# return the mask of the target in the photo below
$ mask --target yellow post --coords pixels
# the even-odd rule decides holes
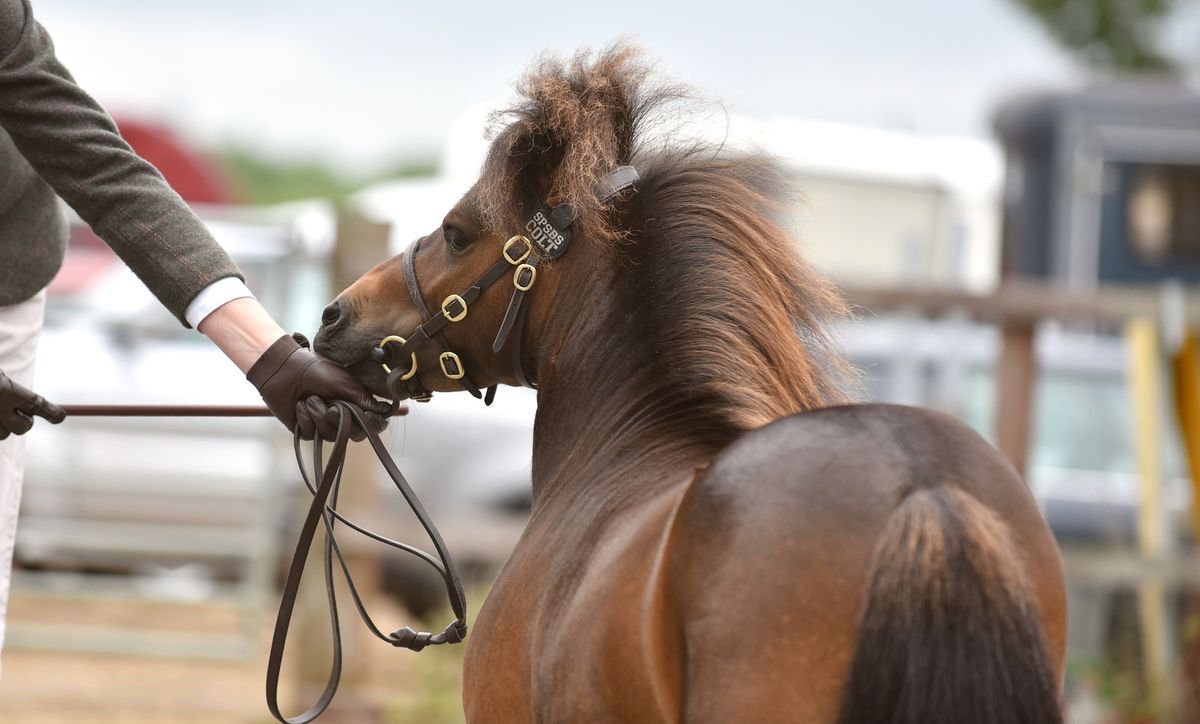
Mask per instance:
[[[1162,436],[1161,426],[1162,404],[1161,354],[1157,327],[1151,320],[1140,318],[1129,321],[1126,332],[1129,355],[1129,379],[1133,408],[1133,426],[1135,450],[1139,474],[1138,545],[1141,556],[1147,559],[1160,559],[1166,551],[1163,506]],[[1149,580],[1139,585],[1138,595],[1142,645],[1150,696],[1156,713],[1160,716],[1170,716],[1172,706],[1170,628],[1164,586],[1162,580]]]

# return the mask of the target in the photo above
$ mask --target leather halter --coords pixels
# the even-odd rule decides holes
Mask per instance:
[[[384,338],[373,352],[373,359],[388,371],[387,386],[394,399],[400,399],[399,388],[404,387],[411,398],[420,401],[427,401],[432,394],[416,385],[417,360],[415,351],[426,342],[436,337],[443,351],[439,357],[439,365],[444,376],[457,382],[476,398],[482,397],[478,387],[470,380],[461,357],[450,350],[442,333],[447,325],[461,321],[467,317],[470,305],[511,269],[514,290],[506,317],[494,345],[494,351],[499,351],[509,338],[522,309],[524,296],[536,278],[536,267],[526,263],[533,251],[533,245],[526,237],[518,235],[511,238],[504,246],[502,256],[486,273],[461,294],[453,294],[446,297],[437,313],[432,312],[424,300],[415,271],[415,256],[421,240],[415,240],[402,257],[406,287],[423,320],[407,338],[394,335]],[[513,338],[513,363],[518,379],[526,379],[521,366],[519,336]],[[408,369],[390,369],[391,359],[408,360]],[[490,403],[496,393],[494,385],[489,388],[485,402]],[[395,351],[389,345],[401,345]]]
[[[539,260],[547,263],[565,255],[571,239],[571,227],[577,217],[575,207],[564,203],[551,210],[542,207],[536,210],[524,227],[532,239],[520,233],[508,239],[503,246],[500,260],[461,294],[451,294],[442,301],[439,312],[434,313],[425,301],[415,272],[415,256],[420,244],[420,239],[413,242],[401,258],[406,287],[423,320],[408,336],[390,335],[380,340],[372,353],[372,360],[382,366],[388,375],[386,385],[394,400],[405,396],[418,401],[428,401],[432,393],[416,385],[418,366],[416,351],[435,336],[443,350],[439,358],[439,365],[444,376],[455,381],[476,398],[482,397],[478,387],[470,380],[460,356],[450,350],[442,333],[449,324],[460,322],[467,317],[469,308],[487,289],[512,270],[513,291],[505,314],[492,346],[492,352],[499,353],[511,337],[510,354],[514,376],[521,385],[536,389],[536,382],[525,371],[521,353],[524,322],[527,309],[522,302],[536,279],[538,268],[530,260],[537,246]],[[597,183],[596,194],[600,205],[637,183],[639,176],[633,166],[620,166]],[[490,404],[497,390],[493,383],[484,397],[485,404]]]

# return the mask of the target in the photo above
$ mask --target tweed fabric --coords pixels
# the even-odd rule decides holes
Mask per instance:
[[[159,172],[132,151],[107,113],[78,85],[56,57],[49,34],[34,20],[29,0],[0,0],[0,269],[0,305],[11,305],[29,298],[48,283],[62,263],[66,240],[66,225],[54,197],[58,195],[79,214],[183,324],[188,303],[207,286],[224,277],[242,277],[240,271],[182,199],[169,186]]]

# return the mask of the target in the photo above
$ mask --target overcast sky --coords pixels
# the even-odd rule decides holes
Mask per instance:
[[[608,0],[604,2],[419,2],[371,0],[160,0],[33,0],[35,14],[54,37],[60,56],[80,82],[115,112],[133,113],[168,122],[205,144],[235,139],[274,152],[323,156],[347,165],[377,164],[413,150],[436,150],[451,119],[466,105],[509,98],[511,83],[534,56],[545,49],[570,51],[582,45],[601,46],[622,35],[644,44],[664,71],[723,101],[735,112],[757,115],[784,115],[943,133],[987,136],[990,113],[998,99],[1015,89],[1060,87],[1078,82],[1079,72],[1036,26],[1004,0],[878,0],[873,2],[796,0],[666,3]]]

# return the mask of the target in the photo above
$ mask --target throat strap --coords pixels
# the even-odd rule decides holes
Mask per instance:
[[[515,377],[520,385],[527,388],[538,389],[536,381],[526,375],[522,353],[522,340],[524,335],[519,332],[512,336],[511,351],[511,364]],[[522,307],[518,313],[515,325],[517,329],[523,328],[526,315],[527,307]]]

